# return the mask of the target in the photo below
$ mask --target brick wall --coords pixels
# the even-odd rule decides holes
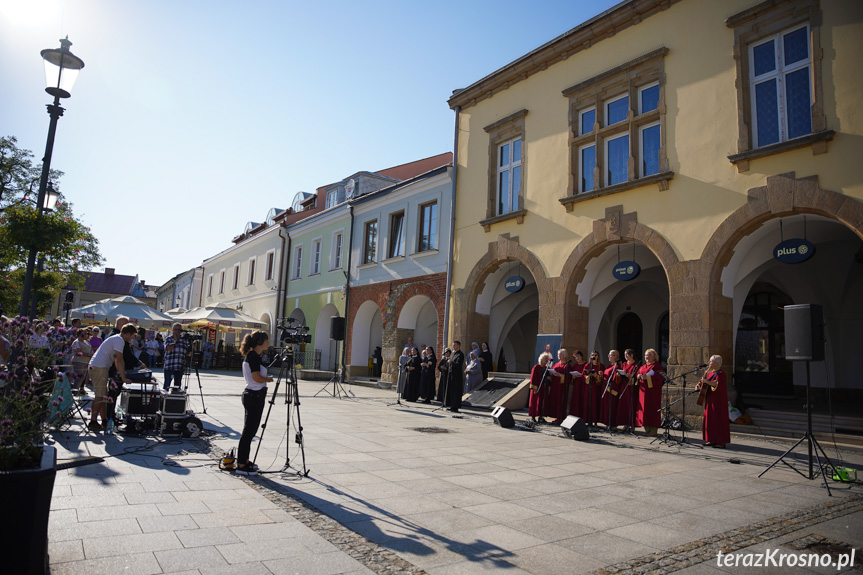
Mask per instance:
[[[413,330],[397,328],[399,316],[405,303],[414,296],[423,295],[430,299],[436,310],[438,319],[438,334],[434,343],[436,353],[440,358],[443,345],[444,306],[446,291],[446,273],[428,275],[361,286],[351,287],[349,307],[347,312],[346,365],[366,365],[367,358],[357,358],[354,362],[351,357],[354,319],[361,305],[367,301],[375,302],[382,315],[382,377],[384,381],[395,382],[398,374],[398,358],[407,339],[413,336]]]

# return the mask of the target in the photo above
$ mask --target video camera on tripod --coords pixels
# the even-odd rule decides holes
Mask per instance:
[[[199,331],[195,331],[183,330],[180,338],[190,343],[201,341],[203,338],[203,334]]]
[[[312,337],[308,332],[310,327],[302,325],[301,321],[292,317],[282,318],[277,320],[277,327],[279,331],[279,341],[286,346],[296,344],[306,344],[311,343]]]

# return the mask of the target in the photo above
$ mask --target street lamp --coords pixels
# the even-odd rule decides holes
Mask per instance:
[[[61,48],[41,50],[46,76],[46,92],[54,97],[54,103],[47,105],[50,120],[37,201],[37,227],[47,206],[46,201],[49,185],[48,179],[58,117],[63,115],[64,109],[60,105],[60,98],[69,98],[72,87],[80,71],[85,66],[83,61],[68,50],[72,44],[67,38],[60,40]],[[37,246],[33,245],[30,248],[20,310],[20,315],[27,315],[28,305],[30,299],[37,252]],[[56,204],[56,193],[54,193],[54,204]],[[36,316],[34,311],[29,317]]]

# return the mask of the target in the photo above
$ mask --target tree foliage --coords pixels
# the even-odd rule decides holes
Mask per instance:
[[[39,221],[35,204],[42,167],[33,163],[31,151],[18,148],[16,137],[0,137],[0,306],[8,315],[17,310],[21,299],[28,254],[31,247],[36,247],[43,262],[44,271],[35,273],[33,289],[38,298],[40,315],[47,310],[62,288],[68,284],[76,285],[83,282],[83,278],[75,272],[90,269],[102,263],[99,243],[85,224],[75,217],[72,204],[65,201],[61,194],[54,211],[45,213]],[[51,182],[59,193],[59,182],[62,172],[51,169]]]

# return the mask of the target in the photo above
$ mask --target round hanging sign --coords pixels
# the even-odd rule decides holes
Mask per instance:
[[[615,278],[620,281],[629,281],[636,278],[640,272],[640,267],[635,261],[622,261],[614,266],[612,272]]]
[[[523,278],[519,276],[512,276],[506,280],[505,285],[505,289],[510,292],[513,293],[519,292],[524,286],[525,282]]]
[[[808,260],[815,253],[815,245],[805,239],[796,238],[783,241],[776,246],[773,250],[773,258],[782,263],[791,264],[799,263]]]

